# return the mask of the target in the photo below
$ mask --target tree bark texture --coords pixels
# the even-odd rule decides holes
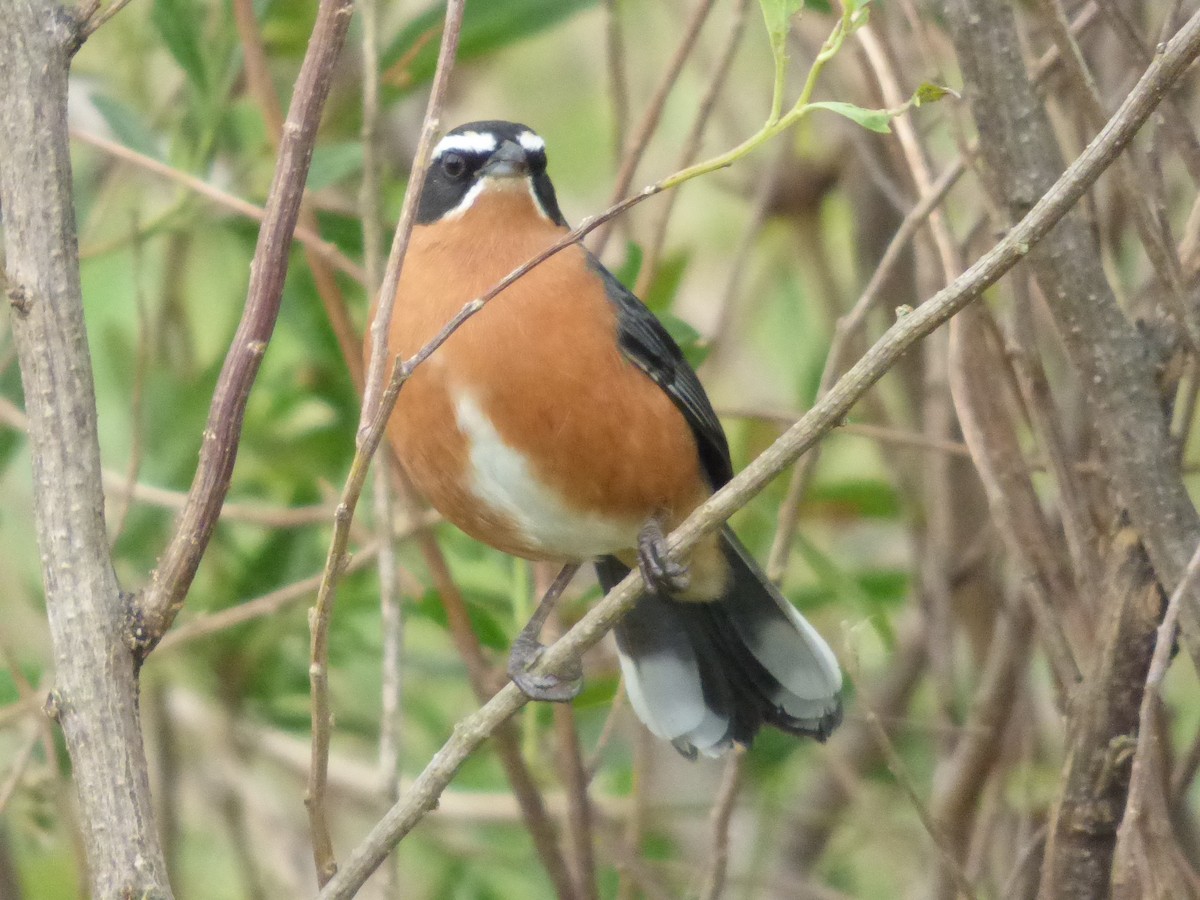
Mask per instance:
[[[1142,537],[1159,580],[1170,591],[1179,581],[1200,539],[1200,518],[1183,485],[1155,381],[1151,354],[1118,304],[1103,271],[1098,245],[1080,210],[1070,211],[1030,253],[1029,262],[1047,300],[1070,359],[1080,376],[1109,473],[1138,533]],[[965,92],[970,101],[990,188],[1015,223],[1048,191],[1063,170],[1062,154],[1022,59],[1013,9],[1005,0],[945,0],[946,21],[962,68]],[[1184,641],[1193,660],[1200,664],[1200,609],[1194,598],[1186,599],[1183,611]]]
[[[171,894],[155,826],[138,710],[137,676],[133,656],[123,640],[126,609],[111,562],[105,525],[92,369],[83,316],[66,113],[70,57],[78,45],[79,24],[70,11],[44,0],[9,0],[0,19],[0,206],[3,217],[5,248],[4,280],[25,395],[33,470],[35,524],[41,554],[47,610],[55,657],[55,686],[46,708],[60,722],[72,761],[90,872],[92,897],[170,898]]]

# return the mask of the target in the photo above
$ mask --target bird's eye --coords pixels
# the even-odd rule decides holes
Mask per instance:
[[[446,154],[441,161],[441,166],[444,173],[449,177],[456,180],[462,177],[467,172],[467,162],[461,154],[451,152]]]
[[[545,153],[534,153],[529,155],[529,161],[531,170],[536,174],[540,174],[546,170],[547,160]]]

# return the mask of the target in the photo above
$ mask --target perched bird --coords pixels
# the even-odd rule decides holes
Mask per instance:
[[[462,325],[415,373],[400,393],[387,433],[412,483],[451,523],[486,544],[528,559],[578,563],[593,561],[605,591],[639,565],[649,589],[615,630],[620,661],[632,707],[648,729],[687,755],[718,755],[734,743],[749,744],[762,724],[824,740],[841,719],[841,671],[828,645],[767,580],[729,528],[717,532],[693,549],[685,567],[669,562],[663,536],[733,476],[726,436],[696,375],[657,318],[582,246],[575,243],[534,268]],[[409,357],[427,343],[463,306],[568,232],[549,177],[544,140],[526,126],[503,121],[477,121],[446,134],[434,151],[394,304],[388,342],[389,356]],[[537,678],[527,671],[540,652],[537,618],[516,642],[508,671],[534,699],[566,700],[579,692],[579,671]]]

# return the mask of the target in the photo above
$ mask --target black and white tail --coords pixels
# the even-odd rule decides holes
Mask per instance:
[[[713,602],[687,602],[656,594],[645,594],[614,630],[627,691],[636,714],[652,733],[672,743],[684,756],[719,756],[735,743],[749,745],[762,725],[770,725],[789,733],[825,740],[841,720],[841,671],[831,650],[820,635],[771,584],[729,528],[724,529],[722,546],[731,570],[730,587],[725,596]],[[606,592],[630,571],[617,560],[608,556],[596,562],[597,575]]]

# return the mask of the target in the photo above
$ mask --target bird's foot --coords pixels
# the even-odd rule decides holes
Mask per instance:
[[[666,540],[661,523],[657,517],[652,517],[643,527],[638,536],[638,550],[639,566],[649,591],[670,595],[685,591],[691,583],[687,567],[669,558]]]
[[[580,693],[583,682],[581,663],[577,658],[564,665],[560,672],[536,674],[531,671],[547,648],[538,641],[536,636],[522,632],[513,643],[508,662],[507,671],[511,679],[526,696],[535,701],[558,702],[567,702],[573,699]]]

